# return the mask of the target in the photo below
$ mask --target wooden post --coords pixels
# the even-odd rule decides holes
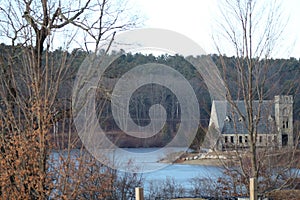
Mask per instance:
[[[249,187],[250,191],[250,200],[257,200],[257,190],[256,192],[257,186],[257,182],[256,178],[250,178],[250,189]]]
[[[139,187],[136,187],[135,190],[135,199],[138,200],[144,200],[143,188]]]

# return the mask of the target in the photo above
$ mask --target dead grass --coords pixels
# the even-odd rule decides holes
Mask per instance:
[[[300,198],[300,190],[281,190],[279,191],[274,191],[269,194],[269,198],[270,197],[275,200],[299,200]]]

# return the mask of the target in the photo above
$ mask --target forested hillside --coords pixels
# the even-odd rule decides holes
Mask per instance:
[[[181,74],[189,81],[195,92],[199,102],[201,115],[200,120],[201,128],[199,140],[201,140],[209,121],[211,102],[210,95],[204,82],[201,76],[193,66],[181,55],[161,55],[159,56],[139,54],[141,53],[134,54],[122,52],[123,54],[108,67],[103,77],[99,78],[99,86],[96,100],[98,104],[97,110],[100,125],[105,130],[111,133],[120,131],[112,116],[110,103],[110,99],[103,94],[102,87],[108,87],[107,91],[111,92],[113,87],[121,76],[129,70],[135,67],[148,63],[157,63],[169,66],[176,70]],[[180,122],[180,106],[176,97],[168,88],[155,84],[149,84],[138,88],[131,98],[129,110],[131,116],[135,123],[141,126],[146,126],[149,122],[149,108],[154,104],[159,104],[163,105],[167,112],[167,124],[161,132],[158,138],[153,138],[153,142],[146,144],[160,146],[168,143],[176,131]],[[274,95],[285,94],[289,94],[294,96],[294,121],[300,120],[300,99],[299,84],[300,60],[295,58],[288,59],[254,60],[257,66],[268,66],[263,73],[257,76],[265,76],[265,82],[259,84],[264,84],[264,99],[273,99]],[[60,80],[59,91],[56,98],[55,111],[56,113],[54,121],[72,121],[70,116],[72,88],[79,68],[82,62],[89,53],[79,49],[75,49],[71,52],[67,52],[60,49],[51,52],[50,60],[44,58],[42,62],[50,62],[53,67],[58,67],[62,64],[68,66],[59,72],[64,74],[64,78]],[[2,87],[10,87],[9,91],[13,93],[22,93],[25,100],[30,101],[27,88],[31,85],[25,85],[29,82],[23,79],[23,73],[29,73],[22,63],[22,52],[19,46],[13,47],[2,44],[0,46],[1,58],[0,56]],[[215,55],[207,55],[214,61],[227,84],[231,93],[235,99],[241,99],[241,92],[238,73],[234,67],[237,62],[244,62],[242,58],[231,57]],[[118,140],[120,146],[135,146],[134,144]],[[8,57],[12,57],[18,65],[10,66]],[[145,141],[133,141],[141,144],[136,146],[145,145]],[[12,82],[11,74],[15,76],[16,83]],[[11,73],[12,69],[18,73]],[[154,94],[149,96],[149,91]],[[116,54],[120,52],[114,52],[111,54]],[[70,127],[76,131],[72,125]]]

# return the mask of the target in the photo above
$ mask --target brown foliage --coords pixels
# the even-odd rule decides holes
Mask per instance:
[[[268,196],[273,199],[276,200],[298,200],[300,196],[300,190],[278,190],[280,191],[275,191],[271,192]]]
[[[109,38],[111,32],[126,28],[129,22],[115,26],[124,9],[118,8],[112,8],[108,0],[103,0],[92,4],[90,0],[69,6],[64,6],[65,2],[57,1],[49,2],[44,0],[40,1],[22,1],[16,0],[3,3],[1,10],[0,31],[4,33],[2,36],[12,43],[7,49],[1,49],[0,62],[0,174],[0,199],[46,199],[50,197],[57,199],[105,199],[112,196],[113,184],[117,177],[115,172],[109,170],[86,153],[75,154],[72,150],[78,142],[78,137],[73,137],[71,129],[66,127],[65,123],[66,119],[71,117],[70,106],[63,106],[59,111],[64,114],[58,119],[55,115],[63,101],[58,96],[59,89],[62,85],[62,81],[75,76],[68,71],[73,58],[66,57],[70,54],[66,51],[59,50],[60,55],[53,56],[52,49],[57,30],[65,31],[67,26],[73,25],[95,40],[97,51],[100,42]],[[64,125],[60,132],[65,135],[52,136],[53,126],[59,119]],[[71,96],[64,93],[64,97],[71,101]],[[86,17],[92,14],[100,16],[97,18]],[[54,149],[59,150],[56,157],[54,158]],[[62,141],[57,141],[60,137]],[[17,40],[20,44],[16,45]]]

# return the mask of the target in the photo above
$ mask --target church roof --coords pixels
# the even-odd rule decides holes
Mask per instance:
[[[233,101],[231,104],[227,101],[214,101],[213,105],[216,119],[215,120],[218,124],[217,126],[222,134],[247,134],[248,124],[246,107],[244,101]],[[254,124],[257,129],[257,133],[274,133],[275,129],[275,115],[274,100],[264,100],[262,101],[253,101],[253,108]]]

